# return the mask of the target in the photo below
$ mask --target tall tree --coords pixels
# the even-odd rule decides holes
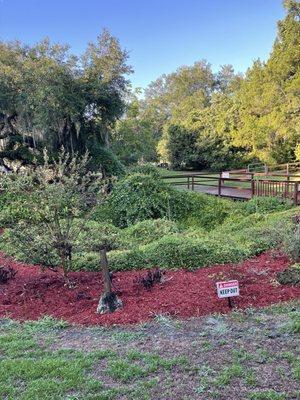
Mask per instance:
[[[25,46],[18,42],[12,43],[0,42],[0,134],[2,153],[2,159],[15,158],[30,162],[38,155],[37,148],[45,145],[51,150],[55,152],[63,145],[67,150],[83,152],[90,146],[91,140],[108,145],[108,131],[115,122],[122,114],[124,107],[124,96],[130,84],[125,76],[131,72],[131,67],[127,65],[127,52],[121,49],[119,42],[105,30],[94,44],[90,43],[84,55],[79,59],[70,54],[68,46],[53,44],[47,39],[33,46]]]

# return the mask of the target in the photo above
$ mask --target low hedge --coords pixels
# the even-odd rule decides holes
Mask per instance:
[[[160,239],[165,236],[179,233],[179,230],[177,226],[176,222],[170,220],[164,219],[152,219],[139,222],[138,223],[120,231],[120,242],[122,243],[122,247],[126,248],[130,248],[151,243]]]
[[[239,221],[234,223],[230,221],[220,227],[216,230],[204,235],[200,230],[198,238],[194,230],[192,237],[185,234],[175,234],[172,236],[165,236],[157,241],[139,247],[132,250],[112,251],[109,256],[110,266],[113,270],[122,270],[159,267],[163,269],[184,268],[193,269],[215,264],[234,263],[256,255],[269,249],[274,248],[283,243],[293,232],[293,224],[291,215],[297,211],[293,210],[291,212],[283,212],[272,215],[266,215],[254,214]]]

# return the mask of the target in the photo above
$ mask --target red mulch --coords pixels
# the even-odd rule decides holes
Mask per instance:
[[[214,313],[225,313],[229,311],[227,299],[217,299],[215,282],[222,280],[238,279],[240,283],[240,296],[233,299],[236,308],[260,307],[300,297],[300,287],[284,286],[278,284],[276,280],[276,273],[286,268],[290,263],[287,257],[280,253],[268,252],[257,257],[235,265],[218,265],[211,267],[203,268],[193,272],[184,270],[168,271],[164,276],[166,282],[154,286],[152,290],[138,289],[136,282],[137,278],[146,275],[146,271],[133,271],[114,273],[114,284],[124,305],[124,309],[111,314],[101,315],[96,314],[97,303],[102,290],[102,281],[100,273],[78,272],[70,274],[71,280],[75,283],[75,287],[71,289],[65,286],[60,272],[46,271],[42,272],[39,267],[28,265],[5,259],[4,255],[0,253],[0,265],[9,265],[17,270],[17,275],[6,284],[0,284],[0,317],[9,317],[21,320],[34,320],[46,315],[64,319],[72,323],[89,325],[98,324],[104,325],[136,323],[152,319],[156,314],[165,314],[180,318],[198,316]]]

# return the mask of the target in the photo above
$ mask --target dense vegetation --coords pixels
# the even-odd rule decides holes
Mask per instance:
[[[69,47],[65,45],[53,44],[47,39],[33,46],[24,45],[19,42],[8,43],[0,41],[0,165],[16,170],[27,164],[37,164],[41,159],[41,149],[46,146],[50,153],[56,154],[63,145],[68,152],[78,152],[82,154],[88,149],[92,156],[92,167],[106,169],[108,173],[120,174],[120,166],[108,149],[101,149],[108,146],[110,132],[116,120],[122,116],[125,107],[124,98],[130,86],[126,76],[131,72],[131,68],[127,63],[128,53],[122,49],[117,39],[104,30],[94,43],[90,43],[81,57],[76,57],[69,52]]]
[[[113,139],[113,148],[125,163],[135,162],[139,160],[149,161],[158,159],[171,163],[174,168],[187,168],[219,170],[230,167],[237,167],[250,161],[257,160],[269,163],[283,163],[300,157],[300,120],[299,116],[300,98],[300,5],[298,1],[286,0],[284,4],[287,12],[286,18],[278,23],[278,33],[268,60],[264,62],[257,59],[244,75],[235,72],[231,65],[223,65],[218,73],[213,73],[209,62],[202,60],[196,62],[191,66],[183,66],[171,74],[162,76],[150,84],[145,91],[143,99],[133,98],[131,102],[125,119],[118,122]],[[158,155],[154,152],[156,144]]]
[[[133,92],[127,78],[133,69],[127,64],[128,53],[122,49],[117,39],[105,30],[94,43],[90,43],[82,56],[76,57],[70,53],[68,46],[52,43],[47,39],[33,46],[24,45],[19,42],[10,43],[0,42],[0,165],[16,170],[27,164],[38,164],[41,160],[41,149],[46,146],[51,153],[57,154],[62,145],[69,151],[83,153],[88,149],[92,157],[90,168],[96,170],[100,168],[109,175],[119,175],[125,172],[120,162],[127,164],[151,161],[169,162],[174,168],[188,168],[218,170],[231,167],[238,167],[252,161],[275,163],[287,162],[300,157],[299,89],[300,85],[300,6],[297,0],[285,0],[286,17],[278,23],[278,32],[268,61],[256,60],[245,74],[236,73],[231,65],[222,65],[218,73],[213,73],[210,64],[205,60],[196,61],[192,66],[181,66],[174,72],[160,77],[149,85],[142,93],[140,88]]]
[[[298,243],[298,239],[293,237],[298,231],[291,216],[299,214],[298,208],[292,208],[291,203],[277,198],[255,198],[248,202],[234,202],[198,193],[177,190],[155,176],[153,168],[148,168],[148,174],[139,173],[134,169],[115,184],[111,193],[104,193],[107,187],[103,181],[96,179],[91,175],[84,175],[84,168],[80,173],[81,165],[86,166],[86,160],[77,159],[69,165],[61,161],[55,165],[58,170],[52,169],[53,179],[49,182],[42,171],[49,167],[43,167],[30,179],[25,176],[10,176],[2,180],[2,186],[4,193],[1,197],[0,212],[0,225],[6,228],[1,238],[1,250],[23,261],[53,267],[62,265],[66,274],[71,270],[99,270],[98,248],[104,243],[109,251],[110,267],[114,270],[122,270],[159,267],[163,269],[174,268],[197,268],[218,263],[237,262],[283,244],[292,255],[297,250],[290,243]]]

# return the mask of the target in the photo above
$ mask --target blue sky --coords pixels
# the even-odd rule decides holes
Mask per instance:
[[[266,59],[271,49],[276,33],[276,22],[284,16],[284,12],[281,0],[135,0],[0,0],[0,40],[19,39],[26,43],[34,43],[48,35],[52,40],[70,44],[73,52],[78,55],[84,50],[87,42],[94,40],[97,34],[105,27],[120,40],[122,46],[130,52],[130,62],[135,71],[131,78],[133,85],[143,87],[163,73],[171,72],[181,65],[189,65],[202,58],[209,60],[215,72],[220,65],[230,63],[239,71],[244,72],[256,58]]]

